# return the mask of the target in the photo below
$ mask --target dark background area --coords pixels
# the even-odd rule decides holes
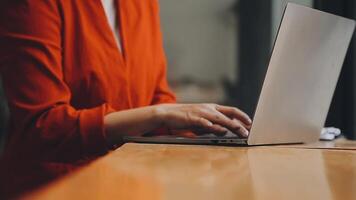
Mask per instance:
[[[263,83],[271,53],[271,12],[271,0],[257,1],[259,0],[241,0],[237,9],[239,24],[238,30],[240,30],[239,36],[240,46],[239,64],[240,68],[238,72],[240,78],[236,85],[235,93],[239,90],[236,100],[236,106],[240,107],[251,116],[253,116]]]
[[[8,117],[8,110],[5,98],[4,92],[2,88],[2,84],[1,79],[0,77],[0,152],[1,154],[4,145],[6,134],[6,125]]]

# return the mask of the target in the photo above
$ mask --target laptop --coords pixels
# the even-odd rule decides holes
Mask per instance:
[[[324,125],[341,70],[355,27],[355,21],[296,4],[288,3],[275,41],[268,68],[253,120],[252,126],[248,138],[242,138],[230,133],[222,137],[215,136],[211,134],[190,138],[170,136],[155,136],[151,137],[137,136],[124,137],[124,142],[193,144],[251,145],[284,144],[309,143],[318,141],[322,129]]]

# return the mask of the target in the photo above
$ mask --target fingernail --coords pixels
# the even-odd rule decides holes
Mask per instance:
[[[245,136],[247,137],[249,135],[249,131],[245,130],[244,133]]]
[[[209,126],[213,126],[213,123],[212,122],[208,122],[207,125]]]

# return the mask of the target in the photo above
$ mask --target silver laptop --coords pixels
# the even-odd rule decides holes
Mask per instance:
[[[232,134],[222,137],[208,135],[195,138],[188,138],[169,136],[143,137],[125,137],[123,141],[130,142],[161,143],[196,144],[236,144],[255,145],[301,143],[316,142],[324,125],[338,79],[355,27],[355,21],[295,4],[289,3],[286,7],[285,11],[274,46],[269,65],[251,128],[249,138],[242,139]]]

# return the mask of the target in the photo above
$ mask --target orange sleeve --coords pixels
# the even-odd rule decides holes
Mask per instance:
[[[64,80],[62,61],[61,32],[62,22],[57,1],[22,0],[20,1],[2,1],[0,7],[0,68],[4,86],[11,114],[10,137],[9,145],[12,152],[18,152],[19,159],[23,157],[53,161],[71,161],[92,155],[106,153],[107,148],[103,123],[103,116],[107,113],[113,111],[109,105],[105,104],[92,108],[78,110],[70,105],[71,93]],[[16,150],[10,147],[16,145]]]
[[[176,98],[174,94],[171,90],[168,84],[167,79],[167,64],[163,46],[162,33],[160,29],[160,24],[159,7],[158,2],[159,1],[155,0],[155,2],[157,13],[155,13],[156,19],[155,21],[157,22],[156,27],[157,28],[160,35],[159,48],[160,48],[159,57],[159,71],[155,93],[152,102],[152,104],[170,103],[174,103],[176,102]]]
[[[153,105],[155,104],[170,103],[174,103],[176,102],[176,98],[174,94],[169,87],[167,80],[166,73],[166,66],[165,62],[162,61],[160,72],[158,79],[156,88],[152,103]]]

